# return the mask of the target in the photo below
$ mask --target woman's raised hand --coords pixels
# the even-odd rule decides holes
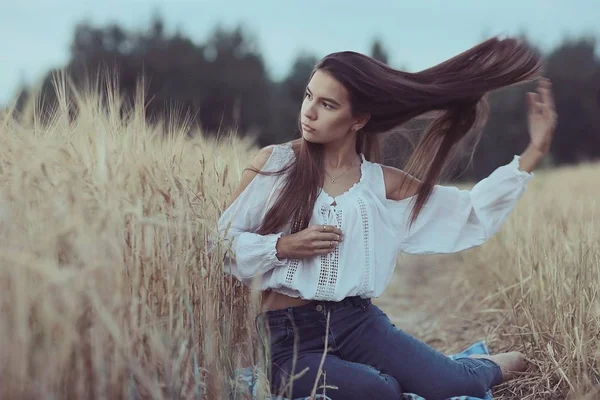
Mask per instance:
[[[343,239],[343,235],[341,230],[335,226],[329,225],[313,225],[303,230],[293,234],[282,236],[278,241],[276,247],[278,259],[298,259],[327,254],[333,251]]]
[[[546,78],[542,78],[539,83],[537,92],[527,92],[528,112],[528,123],[530,138],[530,145],[543,154],[547,154],[549,151],[557,121],[557,114],[555,110],[554,100],[551,89],[551,84],[550,80]]]

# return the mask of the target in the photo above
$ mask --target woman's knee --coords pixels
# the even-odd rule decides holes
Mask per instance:
[[[400,398],[402,391],[399,383],[394,377],[378,372],[378,379],[369,386],[365,387],[365,393],[363,398],[392,399],[396,400]]]
[[[349,371],[345,376],[330,370],[325,373],[317,383],[317,387],[316,394],[325,395],[332,400],[342,399],[346,400],[361,399],[365,399],[396,400],[401,398],[402,391],[399,383],[394,377],[384,374],[373,368],[368,366],[360,366],[362,367]],[[315,377],[308,374],[311,377],[304,376],[293,385],[293,391],[292,398],[309,396],[315,384]],[[357,369],[361,372],[356,374]]]
[[[372,398],[387,400],[388,399],[392,399],[396,400],[400,398],[402,391],[400,384],[394,377],[383,373],[376,369],[365,364],[364,368],[369,369],[370,373],[362,376],[359,382],[353,383],[351,389],[355,397],[351,398],[363,399]]]

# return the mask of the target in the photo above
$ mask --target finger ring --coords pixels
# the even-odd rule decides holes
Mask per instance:
[[[333,248],[334,246],[334,242],[332,241],[330,241],[330,248]]]
[[[324,224],[323,228],[323,232],[326,232],[326,227]]]

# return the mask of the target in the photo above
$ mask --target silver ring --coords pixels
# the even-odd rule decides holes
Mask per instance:
[[[323,232],[326,232],[326,227],[327,226],[323,225]]]

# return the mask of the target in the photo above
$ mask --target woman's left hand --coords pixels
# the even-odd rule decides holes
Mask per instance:
[[[538,85],[538,93],[532,92],[527,92],[528,112],[528,125],[530,136],[530,146],[546,155],[549,151],[557,121],[557,115],[555,109],[554,101],[551,89],[551,84],[550,80],[546,78],[542,78]]]

